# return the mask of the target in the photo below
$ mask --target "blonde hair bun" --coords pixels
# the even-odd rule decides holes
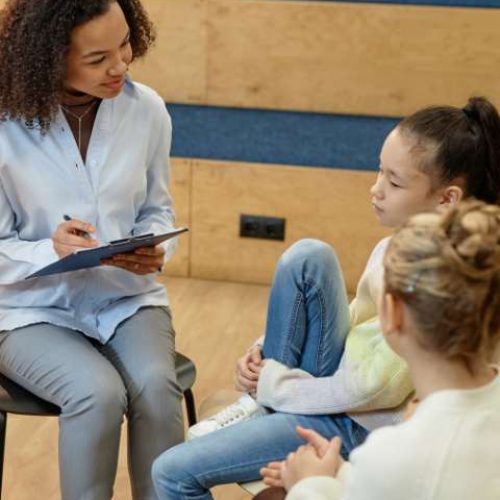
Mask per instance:
[[[487,204],[474,200],[468,200],[448,210],[415,215],[394,235],[390,242],[384,259],[386,291],[400,298],[410,308],[419,333],[418,338],[421,344],[448,357],[460,357],[471,363],[479,357],[488,358],[500,338],[500,206]]]
[[[449,212],[445,217],[441,226],[448,238],[448,243],[443,246],[443,257],[448,257],[452,263],[456,264],[460,272],[470,279],[487,279],[500,270],[500,210],[498,206],[489,205],[476,201],[471,202],[464,203]]]

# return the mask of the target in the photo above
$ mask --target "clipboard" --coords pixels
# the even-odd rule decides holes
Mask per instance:
[[[154,235],[153,233],[135,236],[118,240],[112,241],[108,244],[96,248],[79,250],[69,255],[38,270],[25,278],[25,280],[55,274],[96,267],[101,265],[100,261],[120,253],[126,253],[131,252],[140,247],[146,247],[155,246],[162,242],[188,231],[188,228],[179,228],[162,234]]]

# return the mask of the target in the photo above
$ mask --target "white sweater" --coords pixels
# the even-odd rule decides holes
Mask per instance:
[[[383,288],[383,256],[390,238],[385,238],[377,244],[370,257],[358,285],[356,296],[350,305],[351,321],[351,329],[347,337],[345,350],[338,369],[332,376],[318,378],[300,369],[291,369],[274,360],[267,360],[260,374],[257,391],[257,402],[278,411],[300,414],[333,414],[346,412],[356,421],[369,430],[385,425],[397,423],[401,420],[402,410],[413,389],[406,363],[389,348],[383,337],[377,315],[377,304]]]
[[[287,495],[287,500],[414,500],[500,500],[500,449],[498,445],[500,433],[500,379],[498,375],[493,382],[479,389],[467,390],[446,390],[433,393],[420,403],[411,419],[402,424],[377,430],[370,435],[365,443],[351,453],[350,462],[342,467],[340,477],[311,477],[298,482]]]

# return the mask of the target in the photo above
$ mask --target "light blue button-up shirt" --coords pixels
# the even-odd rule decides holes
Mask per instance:
[[[164,232],[173,228],[174,217],[168,188],[169,172],[168,160],[171,140],[171,121],[160,96],[146,86],[128,81],[123,91],[115,98],[102,101],[98,111],[84,164],[69,126],[61,111],[47,133],[43,136],[38,129],[29,129],[21,122],[14,121],[0,122],[0,332],[44,321],[77,330],[104,343],[111,337],[117,325],[144,306],[163,306],[168,304],[166,292],[156,281],[154,275],[140,276],[118,268],[107,266],[38,278],[25,281],[26,276],[58,259],[51,237],[65,215],[92,223],[97,229],[95,237],[102,243],[138,234]],[[176,243],[170,241],[165,244],[168,259]]]

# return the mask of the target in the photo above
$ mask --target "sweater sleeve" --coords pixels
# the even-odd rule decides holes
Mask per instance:
[[[352,329],[347,339],[345,351],[337,371],[330,377],[316,377],[298,368],[291,369],[272,359],[267,360],[260,374],[257,391],[257,402],[278,411],[302,414],[330,414],[348,412],[362,412],[386,408],[393,408],[401,404],[412,391],[412,384],[406,363],[389,348],[380,331],[378,319],[374,318]]]
[[[380,296],[383,286],[383,257],[390,239],[388,237],[381,240],[374,248],[369,258],[362,275],[358,283],[355,297],[350,304],[350,312],[351,328],[377,315],[377,308]]]
[[[345,489],[345,484],[351,472],[351,466],[349,462],[344,462],[339,471],[336,477],[322,476],[315,476],[302,479],[293,486],[286,497],[286,500],[301,500],[305,499],[312,500],[341,500],[344,498],[343,493]]]
[[[302,480],[295,484],[290,490],[286,497],[286,500],[342,500],[342,488],[338,480],[334,477],[318,476],[313,476]]]

